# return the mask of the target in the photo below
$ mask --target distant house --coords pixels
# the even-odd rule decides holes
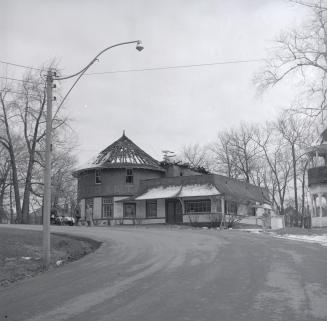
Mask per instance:
[[[78,178],[78,201],[80,205],[82,220],[85,216],[86,205],[90,205],[93,210],[93,220],[99,224],[141,224],[164,223],[172,224],[185,223],[191,223],[193,219],[202,222],[208,222],[219,219],[223,215],[235,214],[245,216],[250,215],[255,216],[263,212],[265,204],[269,203],[268,191],[259,187],[237,180],[214,174],[205,174],[204,169],[195,169],[186,165],[166,162],[160,163],[145,152],[124,135],[101,152],[94,161],[76,170],[73,175]]]
[[[320,145],[313,146],[307,150],[308,160],[308,174],[309,202],[312,225],[312,227],[327,227],[327,128],[321,134],[321,141]]]

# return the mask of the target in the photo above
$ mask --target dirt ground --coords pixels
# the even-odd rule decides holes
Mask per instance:
[[[21,230],[2,228],[0,234],[0,287],[5,287],[16,281],[23,279],[32,277],[43,272],[42,262],[41,258],[42,254],[42,232],[36,231]],[[70,237],[63,235],[51,234],[51,264],[50,269],[57,268],[68,262],[76,260],[98,248],[101,243],[91,240],[85,239],[78,237]]]
[[[0,290],[0,320],[23,321],[88,321],[92,320],[103,321],[165,321],[169,320],[180,321],[286,321],[327,321],[327,254],[326,247],[315,244],[277,238],[265,233],[250,233],[240,230],[225,230],[193,228],[124,226],[110,227],[82,227],[51,226],[51,231],[90,238],[102,242],[102,246],[95,252],[85,256],[80,260],[49,271]],[[42,227],[34,226],[21,226],[20,229],[37,229]]]

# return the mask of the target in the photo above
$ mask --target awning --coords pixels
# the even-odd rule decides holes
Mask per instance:
[[[208,196],[219,195],[220,193],[215,186],[208,184],[196,184],[192,185],[183,185],[160,187],[151,188],[144,193],[136,197],[135,200],[159,199],[171,198],[184,197],[191,197]]]

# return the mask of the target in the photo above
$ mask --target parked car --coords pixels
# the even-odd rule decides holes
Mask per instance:
[[[73,226],[75,223],[75,218],[67,216],[57,216],[55,217],[51,217],[51,222],[52,224],[61,225],[66,225]]]
[[[67,225],[72,226],[75,224],[75,218],[66,216],[64,216],[63,219],[63,225]]]

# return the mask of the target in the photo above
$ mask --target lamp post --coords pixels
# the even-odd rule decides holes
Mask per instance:
[[[123,42],[107,47],[100,52],[82,69],[78,72],[69,76],[59,77],[50,69],[48,70],[46,78],[47,111],[46,116],[46,141],[45,158],[44,181],[44,193],[43,216],[43,264],[44,268],[48,268],[50,261],[50,223],[51,201],[51,167],[52,133],[52,103],[53,99],[52,95],[53,83],[54,80],[64,80],[76,77],[77,78],[62,100],[58,108],[60,108],[68,96],[79,80],[85,73],[98,59],[103,53],[115,47],[136,43],[136,49],[141,52],[144,48],[140,40],[135,41]]]

